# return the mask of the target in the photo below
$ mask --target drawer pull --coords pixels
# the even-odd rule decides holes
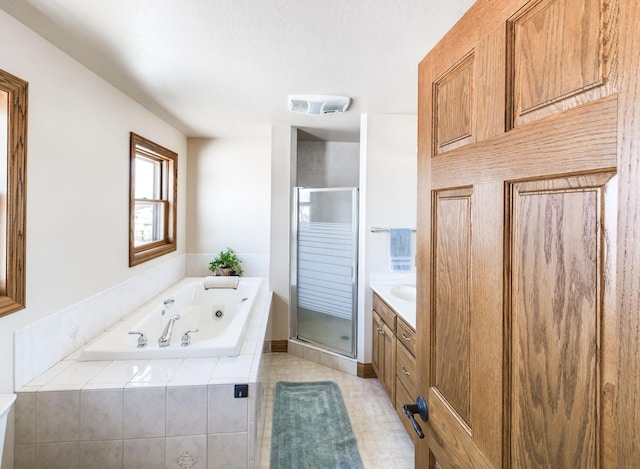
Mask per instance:
[[[403,365],[401,369],[403,373],[407,376],[411,376],[411,373],[407,371],[405,367]]]
[[[405,335],[404,331],[402,334],[402,337],[405,341],[410,342],[411,342],[411,338]]]

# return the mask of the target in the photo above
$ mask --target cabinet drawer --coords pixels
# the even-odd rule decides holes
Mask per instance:
[[[397,329],[396,334],[398,339],[407,349],[415,358],[416,352],[416,333],[414,329],[402,320],[399,316],[397,319]]]
[[[395,408],[405,429],[411,438],[414,444],[416,443],[417,435],[409,419],[401,407],[405,404],[411,404],[415,403],[415,399],[412,398],[399,379],[396,377],[396,395]]]
[[[415,396],[417,385],[415,373],[416,364],[415,359],[403,345],[402,345],[398,339],[396,342],[396,375],[403,384],[411,396]]]
[[[392,331],[395,335],[396,329],[396,314],[378,295],[374,293],[373,296],[373,308]]]

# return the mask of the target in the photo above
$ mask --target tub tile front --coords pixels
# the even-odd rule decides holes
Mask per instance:
[[[36,393],[36,443],[60,442],[77,441],[79,438],[79,421],[80,395],[79,391],[55,391],[51,392],[40,392]]]
[[[252,362],[254,357],[249,355],[241,355],[234,357],[221,357],[211,377],[212,380],[235,378],[246,380],[250,374]]]
[[[166,391],[164,387],[159,388],[124,388],[124,403],[123,434],[124,438],[138,438],[161,437],[165,436],[166,395]]]
[[[208,434],[225,433],[246,432],[248,421],[248,398],[234,398],[234,385],[210,385],[208,391]]]
[[[207,436],[203,433],[202,435],[166,438],[166,451],[165,468],[196,467],[194,468],[206,467],[207,461]]]
[[[208,463],[207,467],[212,468],[239,469],[246,469],[248,464],[247,445],[248,445],[247,432],[242,433],[234,433],[212,434],[208,435],[207,458]]]
[[[144,368],[147,363],[147,360],[118,360],[107,363],[109,364],[88,382],[90,385],[97,384],[112,384],[121,383],[123,387],[129,382]]]
[[[57,443],[36,444],[36,469],[79,469],[79,442],[61,442]]]
[[[218,362],[218,357],[212,357],[210,358],[189,358],[185,359],[180,367],[173,376],[169,384],[171,386],[196,385],[207,385],[212,374]]]
[[[25,445],[14,445],[14,469],[33,469],[35,466],[35,444],[29,444]]]
[[[165,438],[145,438],[143,439],[138,439],[124,440],[123,445],[123,469],[155,469],[164,467],[165,459]]]
[[[80,468],[103,469],[121,469],[123,462],[123,440],[109,440],[107,441],[84,441],[80,443],[79,452],[79,462]]]
[[[256,352],[258,345],[258,340],[254,338],[252,339],[249,338],[245,338],[245,340],[241,349],[240,354],[241,355],[254,355]]]
[[[76,362],[72,361],[64,360],[57,363],[45,371],[28,383],[28,386],[41,386],[46,384],[57,375],[73,365]]]
[[[122,439],[123,435],[123,389],[113,389],[111,390],[83,390],[80,394],[80,440],[95,440]]]
[[[167,387],[166,432],[167,436],[173,436],[207,434],[207,386],[189,386],[187,387]]]
[[[248,433],[247,431],[248,439],[248,448],[251,449],[256,447],[257,429],[255,422],[250,422],[248,425]],[[256,457],[255,450],[253,451],[249,451],[247,456],[250,463],[255,463]]]
[[[14,437],[16,445],[23,445],[33,443],[35,443],[35,438],[36,418],[35,414],[36,410],[36,405],[35,401],[36,393],[18,393],[15,403],[15,418]]]
[[[60,373],[47,382],[46,385],[51,387],[61,385],[71,385],[80,387],[87,383],[107,366],[109,362],[101,361],[88,361],[86,362],[77,362]]]
[[[184,359],[158,359],[154,360],[149,360],[135,376],[131,379],[130,384],[139,383],[164,383],[165,386],[170,381],[173,376],[179,369]]]

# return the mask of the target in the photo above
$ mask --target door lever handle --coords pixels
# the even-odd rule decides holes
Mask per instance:
[[[416,404],[404,404],[402,408],[404,412],[410,420],[415,431],[420,439],[424,439],[425,436],[420,426],[413,415],[418,413],[420,417],[424,422],[428,422],[428,408],[425,400],[422,395],[418,396]]]

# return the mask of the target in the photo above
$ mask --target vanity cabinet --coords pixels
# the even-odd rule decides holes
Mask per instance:
[[[415,356],[416,348],[416,330],[408,324],[379,296],[374,291],[373,296],[373,369],[399,415],[406,430],[414,441],[416,436],[409,420],[404,413],[402,409],[403,404],[415,402],[417,397],[416,364]]]
[[[397,322],[396,357],[396,383],[395,406],[396,410],[400,417],[402,423],[414,442],[417,436],[409,420],[402,410],[403,404],[415,403],[417,398],[416,361],[415,355],[416,345],[416,331],[398,316]]]
[[[380,304],[385,304],[374,294],[373,329],[373,361],[372,366],[379,380],[392,402],[395,397],[395,371],[396,361],[395,314],[391,315],[387,314],[390,310],[380,314],[376,308],[376,302],[379,310]],[[378,298],[377,302],[374,300]]]

